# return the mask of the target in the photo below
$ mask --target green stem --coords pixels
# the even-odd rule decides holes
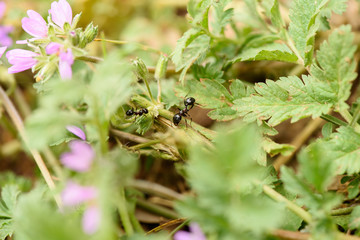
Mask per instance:
[[[339,112],[344,119],[350,124],[353,122],[353,116],[346,110],[339,110]],[[353,129],[354,127],[355,131],[360,132],[360,127],[358,123],[356,122],[353,123]]]
[[[154,48],[150,47],[149,46],[134,42],[126,41],[117,40],[103,39],[95,38],[94,41],[100,41],[107,42],[120,45],[129,44],[133,44],[138,45],[141,49],[145,51],[149,51],[154,52],[158,54],[164,54],[163,52]]]
[[[153,103],[156,103],[156,101],[155,101],[151,92],[149,84],[147,79],[146,78],[142,79],[144,80],[148,93],[150,98]]]
[[[106,57],[107,56],[107,52],[105,42],[106,41],[102,41],[102,46],[103,56]],[[103,39],[105,39],[105,35],[104,32],[101,32],[101,39],[105,40]]]
[[[354,207],[346,207],[344,208],[336,209],[331,211],[331,216],[334,216],[347,215],[351,213],[353,211]]]
[[[306,211],[294,203],[290,201],[282,195],[274,190],[268,186],[267,185],[263,185],[263,189],[264,193],[274,200],[278,202],[282,202],[285,203],[287,208],[304,220],[305,222],[310,223],[312,222],[312,216]]]
[[[169,234],[169,238],[171,239],[171,238],[175,233],[181,229],[190,222],[190,219],[188,219],[186,220],[178,226]]]
[[[350,126],[353,127],[354,127],[358,120],[359,120],[360,114],[360,104],[358,104],[354,112],[352,120],[350,123]]]
[[[130,147],[130,149],[135,150],[143,148],[154,145],[155,144],[160,143],[164,141],[164,139],[154,139],[156,140],[151,140],[147,142],[138,144],[134,146]]]
[[[123,187],[122,186],[119,192],[120,192],[118,207],[119,214],[125,231],[128,236],[129,236],[133,235],[134,231],[128,212],[126,204],[125,191]]]
[[[329,122],[339,126],[347,126],[347,123],[333,116],[327,114],[323,114],[319,117]]]
[[[136,202],[138,206],[148,211],[159,215],[170,219],[175,219],[179,218],[178,214],[175,212],[167,208],[151,203],[142,199],[137,199]]]

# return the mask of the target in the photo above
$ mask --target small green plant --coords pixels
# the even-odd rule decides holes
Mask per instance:
[[[9,50],[6,55],[10,64],[9,74],[30,69],[34,72],[37,105],[24,123],[7,93],[0,87],[0,104],[7,113],[0,116],[5,124],[14,125],[13,130],[21,139],[23,150],[33,157],[43,179],[36,179],[32,188],[23,178],[3,177],[0,207],[0,240],[10,236],[20,240],[37,239],[172,239],[178,240],[287,239],[360,239],[359,209],[360,163],[360,116],[359,91],[353,83],[357,76],[358,32],[354,32],[350,25],[334,26],[329,22],[334,12],[341,15],[347,10],[348,0],[295,0],[291,1],[265,0],[189,0],[187,6],[188,28],[178,40],[174,49],[156,49],[142,44],[96,37],[99,28],[90,22],[85,29],[77,27],[81,13],[72,18],[72,9],[66,0],[52,3],[47,21],[32,10],[22,22],[24,30],[34,37],[24,42],[32,51],[20,49]],[[148,170],[155,161],[172,162],[176,167],[176,175],[184,177],[191,194],[180,194],[163,186],[134,178],[140,166]],[[304,118],[311,118],[303,136],[299,134],[293,144],[276,143],[273,137],[280,133],[275,128],[288,119],[292,124]],[[135,214],[138,207],[168,219],[166,224],[150,229]],[[206,108],[207,116],[216,123],[211,127],[205,127],[192,120],[192,114]],[[265,71],[268,76],[258,80],[253,73],[256,65],[264,67],[275,63],[280,64],[282,71]],[[90,43],[101,45],[103,56],[91,56],[87,48]],[[169,207],[165,207],[147,200],[149,195],[159,196]],[[304,144],[310,135],[322,125],[322,136]],[[296,170],[283,165],[295,155],[298,163]],[[332,186],[337,178],[342,178],[343,192]],[[112,46],[109,55],[105,43],[112,43],[119,48]],[[12,75],[2,75],[0,71],[0,77],[12,80]],[[191,231],[179,230],[188,224]],[[319,119],[327,121],[323,126]]]

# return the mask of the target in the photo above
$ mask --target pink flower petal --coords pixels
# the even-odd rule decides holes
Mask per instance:
[[[64,189],[61,194],[62,201],[65,206],[75,206],[87,201],[94,199],[97,197],[97,190],[95,187],[89,186],[82,186],[78,184],[71,181],[69,181]]]
[[[13,66],[8,69],[9,74],[10,73],[15,73],[23,71],[31,68],[37,63],[37,59],[35,57],[40,55],[31,51],[20,49],[15,49],[7,52],[6,55],[7,58],[9,63],[13,65]]]
[[[67,1],[65,0],[59,0],[59,2],[56,2],[56,1],[51,4],[51,8],[49,11],[50,14],[53,22],[60,27],[63,28],[64,25],[66,21],[67,22],[70,24],[72,23],[72,11],[71,7]]]
[[[71,126],[67,126],[66,129],[70,132],[77,136],[81,139],[85,141],[86,140],[86,136],[83,130],[80,128],[76,126],[70,125]]]
[[[41,16],[40,14],[32,10],[28,10],[27,13],[29,17],[30,18],[24,17],[22,20],[22,26],[25,31],[31,35],[35,37],[42,38],[47,37],[48,29],[46,22]]]
[[[95,153],[91,146],[87,143],[80,140],[74,140],[69,143],[69,146],[71,150],[71,152],[65,153],[61,155],[60,159],[63,165],[72,170],[80,172],[84,172],[89,170],[91,166],[91,164],[95,156]]]
[[[59,68],[60,75],[63,80],[68,80],[72,78],[72,70],[71,66],[74,62],[74,57],[73,57],[71,49],[67,49],[69,50],[66,52],[60,53]]]
[[[63,45],[59,43],[53,42],[49,43],[46,47],[46,53],[48,54],[52,54],[59,53],[61,48],[62,48]]]
[[[7,48],[7,46],[3,47],[0,47],[0,59],[6,50]]]
[[[202,231],[200,227],[197,223],[193,223],[189,225],[190,231],[191,232],[182,231],[178,231],[174,236],[174,240],[206,240],[206,237]]]
[[[83,230],[86,234],[91,235],[95,233],[99,228],[101,219],[101,214],[99,208],[95,206],[90,206],[84,213],[82,220],[82,226]]]
[[[5,13],[6,9],[6,3],[2,1],[0,3],[0,19],[2,19]]]
[[[18,40],[17,39],[16,44],[27,44],[28,42],[28,40]]]

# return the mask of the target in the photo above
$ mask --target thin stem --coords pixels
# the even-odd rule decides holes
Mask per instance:
[[[164,139],[154,139],[156,140],[151,140],[144,143],[141,143],[134,146],[130,147],[130,149],[135,150],[143,148],[154,145],[155,144],[156,144],[160,143],[164,141]]]
[[[125,231],[128,236],[129,236],[133,235],[134,231],[128,212],[126,205],[125,191],[123,187],[122,186],[119,192],[120,192],[118,207],[119,214]]]
[[[324,122],[324,120],[320,119],[314,119],[316,120],[311,120],[310,122],[301,133],[296,136],[296,137],[290,144],[294,146],[295,148],[293,152],[287,156],[281,155],[274,161],[273,165],[276,171],[279,171],[280,167],[290,161],[296,153],[297,151],[312,135]]]
[[[52,192],[55,192],[55,185],[52,179],[51,175],[44,162],[39,152],[31,148],[30,147],[29,141],[26,135],[23,122],[19,114],[15,108],[13,104],[1,86],[0,87],[0,99],[2,100],[3,104],[11,119],[14,123],[22,139],[26,146],[29,150],[35,161],[40,170],[41,173],[45,181],[49,188]],[[54,198],[57,204],[60,209],[62,208],[62,203],[60,197],[56,194],[54,194]]]
[[[107,52],[106,48],[105,41],[102,41],[102,45],[101,43],[102,47],[103,55],[105,58],[107,56]],[[101,39],[105,39],[105,34],[102,30],[101,35]]]
[[[360,114],[360,104],[358,104],[354,112],[352,120],[350,123],[350,126],[353,127],[354,127],[358,120],[359,120]]]
[[[345,119],[350,125],[353,120],[353,116],[346,110],[339,110],[339,112],[344,119]],[[353,123],[353,129],[354,127],[355,131],[360,132],[360,127],[358,123],[356,122]]]
[[[294,203],[290,201],[282,195],[268,186],[267,185],[263,185],[263,189],[264,193],[274,200],[278,202],[282,202],[285,203],[287,208],[304,220],[305,222],[310,223],[312,222],[312,216],[306,211]]]
[[[142,199],[137,199],[136,202],[137,205],[142,208],[151,212],[159,215],[170,219],[175,219],[179,218],[178,214],[176,212],[164,207],[159,206]]]
[[[157,102],[155,101],[151,92],[151,91],[148,80],[146,78],[142,79],[144,80],[148,93],[150,98],[153,103]]]
[[[178,200],[182,199],[182,195],[178,193],[173,190],[156,183],[143,180],[133,180],[128,186],[133,187],[143,192],[165,198],[173,200]]]
[[[177,227],[169,234],[169,238],[171,238],[175,233],[181,229],[190,222],[190,219],[187,219]]]
[[[339,126],[347,126],[347,123],[335,117],[328,114],[323,114],[319,117],[329,122]]]
[[[138,45],[141,49],[145,51],[149,51],[154,52],[158,54],[165,54],[162,51],[158,50],[146,45],[139,43],[127,41],[113,40],[107,39],[103,39],[95,38],[94,41],[100,41],[107,42],[120,45],[129,44],[133,44]]]

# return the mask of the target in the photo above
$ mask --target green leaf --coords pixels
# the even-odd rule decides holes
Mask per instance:
[[[193,26],[197,26],[199,25],[205,28],[206,29],[208,29],[208,12],[210,7],[213,2],[212,0],[190,0],[187,6],[187,8],[188,12],[193,19],[191,22]]]
[[[225,7],[232,1],[230,0],[223,0],[221,1],[216,1],[213,3],[214,15],[213,15],[212,30],[215,35],[219,35],[224,33],[224,30],[226,26],[230,21],[234,13],[234,9],[230,8],[225,10]]]
[[[219,135],[215,140],[215,149],[206,149],[205,146],[198,145],[191,148],[190,157],[187,168],[188,179],[192,187],[196,194],[196,197],[190,197],[178,204],[178,208],[183,215],[190,218],[200,224],[205,232],[215,233],[219,239],[261,239],[262,234],[273,227],[277,226],[282,216],[281,211],[283,207],[275,203],[268,198],[262,195],[262,191],[257,191],[261,186],[258,181],[273,182],[273,179],[269,179],[269,169],[257,165],[253,157],[261,150],[260,139],[260,133],[255,125],[238,124],[230,126],[231,132],[225,129],[219,130]]]
[[[341,110],[349,108],[345,102],[350,95],[351,86],[351,82],[356,78],[357,74],[355,73],[356,63],[353,59],[354,53],[356,50],[356,46],[352,44],[354,36],[351,32],[351,26],[342,26],[342,27],[334,31],[330,36],[328,40],[321,44],[320,49],[317,53],[317,57],[316,60],[311,67],[311,72],[314,77],[324,82],[327,82],[332,92],[336,93],[338,101],[338,106]]]
[[[269,138],[265,137],[263,140],[262,144],[263,148],[270,156],[274,156],[278,154],[281,154],[285,156],[290,155],[294,150],[295,149],[294,146],[287,144],[280,144],[275,142]]]
[[[245,116],[245,121],[264,120],[268,120],[269,126],[274,126],[291,117],[291,122],[295,122],[302,118],[310,116],[314,118],[319,117],[322,113],[327,113],[336,102],[335,94],[329,92],[327,84],[317,81],[311,77],[303,75],[303,81],[296,76],[284,77],[275,82],[267,79],[266,83],[260,83],[256,84],[255,89],[256,93],[244,98],[234,101],[235,105],[233,107],[240,115]]]
[[[321,0],[317,1],[311,0],[295,0],[292,2],[292,6],[290,10],[290,16],[291,21],[289,27],[289,33],[295,44],[295,46],[300,53],[300,56],[303,58],[305,66],[311,64],[313,52],[314,44],[314,39],[316,32],[319,27],[320,23],[317,19],[318,14],[328,1],[329,0]]]
[[[338,168],[339,174],[346,173],[350,175],[360,172],[360,163],[358,159],[360,152],[360,134],[354,131],[354,129],[350,127],[342,127],[337,128],[337,132],[332,134],[329,141],[324,141],[322,145],[326,145],[329,151],[331,151],[332,160],[336,163]]]
[[[334,178],[336,174],[337,168],[334,162],[331,158],[332,153],[328,152],[326,147],[319,143],[317,144],[313,144],[307,148],[300,152],[299,156],[298,156],[300,164],[300,170],[301,174],[307,181],[309,183],[320,193],[326,192],[328,186],[332,183]]]
[[[123,57],[117,52],[109,55],[102,63],[97,66],[96,71],[93,77],[89,86],[89,91],[88,102],[93,111],[99,110],[103,112],[108,121],[113,113],[114,114],[119,107],[127,100],[130,95],[132,91],[131,84],[134,79],[132,72],[132,66],[127,62],[123,60],[119,60]]]
[[[200,104],[203,108],[210,109],[214,109],[207,114],[213,119],[224,121],[231,120],[237,117],[236,111],[231,108],[235,99],[237,99],[249,95],[251,91],[249,87],[245,86],[240,80],[236,80],[231,83],[230,88],[230,92],[217,80],[205,79],[201,81],[193,80],[189,80],[184,88],[179,86],[175,89],[179,96],[184,97],[187,95],[196,98],[196,103]]]
[[[255,48],[249,48],[244,51],[233,59],[230,61],[233,63],[240,61],[258,61],[263,60],[276,61],[293,62],[297,62],[298,59],[286,45],[277,43],[273,43],[271,44],[270,44]]]
[[[15,208],[17,204],[17,199],[20,193],[19,188],[15,185],[7,185],[5,186],[4,186],[1,192],[0,213],[0,239],[3,240],[8,236],[12,236],[13,233],[15,229],[14,230],[13,221],[13,215]]]

